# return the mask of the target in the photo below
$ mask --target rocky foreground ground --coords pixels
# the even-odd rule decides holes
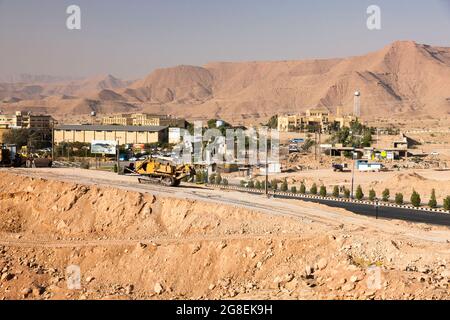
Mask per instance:
[[[450,231],[446,228],[407,224],[403,222],[374,221],[368,218],[355,218],[353,223],[346,222],[354,217],[350,213],[311,204],[295,202],[297,216],[271,215],[235,205],[226,205],[210,202],[129,191],[106,187],[47,180],[0,172],[0,299],[7,299],[289,299],[448,299],[450,275]],[[301,213],[312,210],[320,210],[342,214],[347,220],[314,219]],[[73,288],[73,274],[67,272],[74,266],[80,268],[80,288]]]

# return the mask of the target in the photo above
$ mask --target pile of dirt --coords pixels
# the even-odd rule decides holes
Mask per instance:
[[[370,232],[364,228],[322,226],[303,219],[269,215],[237,207],[193,200],[172,198],[122,190],[39,179],[0,173],[0,299],[134,299],[257,298],[314,299],[449,298],[448,286],[450,278],[448,244],[439,244],[393,240],[391,236]],[[80,288],[74,289],[69,287],[67,267],[80,267]]]

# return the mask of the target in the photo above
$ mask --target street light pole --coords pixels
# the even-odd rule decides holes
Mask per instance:
[[[268,147],[268,140],[266,135],[266,148],[265,165],[265,193],[267,197],[268,195],[268,167],[269,169],[268,162],[268,154],[269,156]]]
[[[355,164],[355,153],[354,151],[352,155],[353,161],[352,177],[351,186],[351,199],[354,199],[354,180]]]
[[[379,204],[378,199],[375,199],[375,203],[376,215],[376,219],[378,219],[379,213]]]

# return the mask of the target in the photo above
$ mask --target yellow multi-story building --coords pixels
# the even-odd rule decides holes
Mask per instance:
[[[119,115],[115,115],[104,117],[103,117],[101,122],[103,126],[104,125],[121,125],[125,126],[129,125],[133,125],[133,120],[129,114],[117,114]]]
[[[61,125],[54,128],[54,140],[56,144],[64,142],[71,142],[92,143],[93,140],[101,140],[118,141],[120,145],[129,144],[168,143],[168,127],[162,126],[131,126],[109,125]]]
[[[186,120],[178,118],[174,118],[162,115],[155,115],[143,113],[138,113],[136,114],[121,114],[104,117],[101,121],[102,125],[120,125],[124,126],[128,125],[139,126],[166,126],[186,128]]]
[[[351,122],[356,120],[357,118],[353,116],[342,116],[339,114],[335,116],[331,114],[330,110],[323,108],[316,108],[312,109],[308,109],[305,114],[279,115],[278,118],[278,131],[282,132],[297,131],[308,130],[308,128],[319,128],[322,132],[328,130],[332,126],[336,125],[340,128],[350,126]]]

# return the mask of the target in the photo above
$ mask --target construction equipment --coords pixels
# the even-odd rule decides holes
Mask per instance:
[[[185,164],[177,165],[170,163],[170,161],[166,161],[159,159],[147,159],[145,160],[136,162],[135,168],[131,167],[127,167],[126,170],[133,172],[141,176],[142,177],[138,178],[139,183],[143,183],[147,182],[152,183],[160,183],[165,186],[180,186],[181,180],[187,177],[195,177],[195,170],[193,166]]]

